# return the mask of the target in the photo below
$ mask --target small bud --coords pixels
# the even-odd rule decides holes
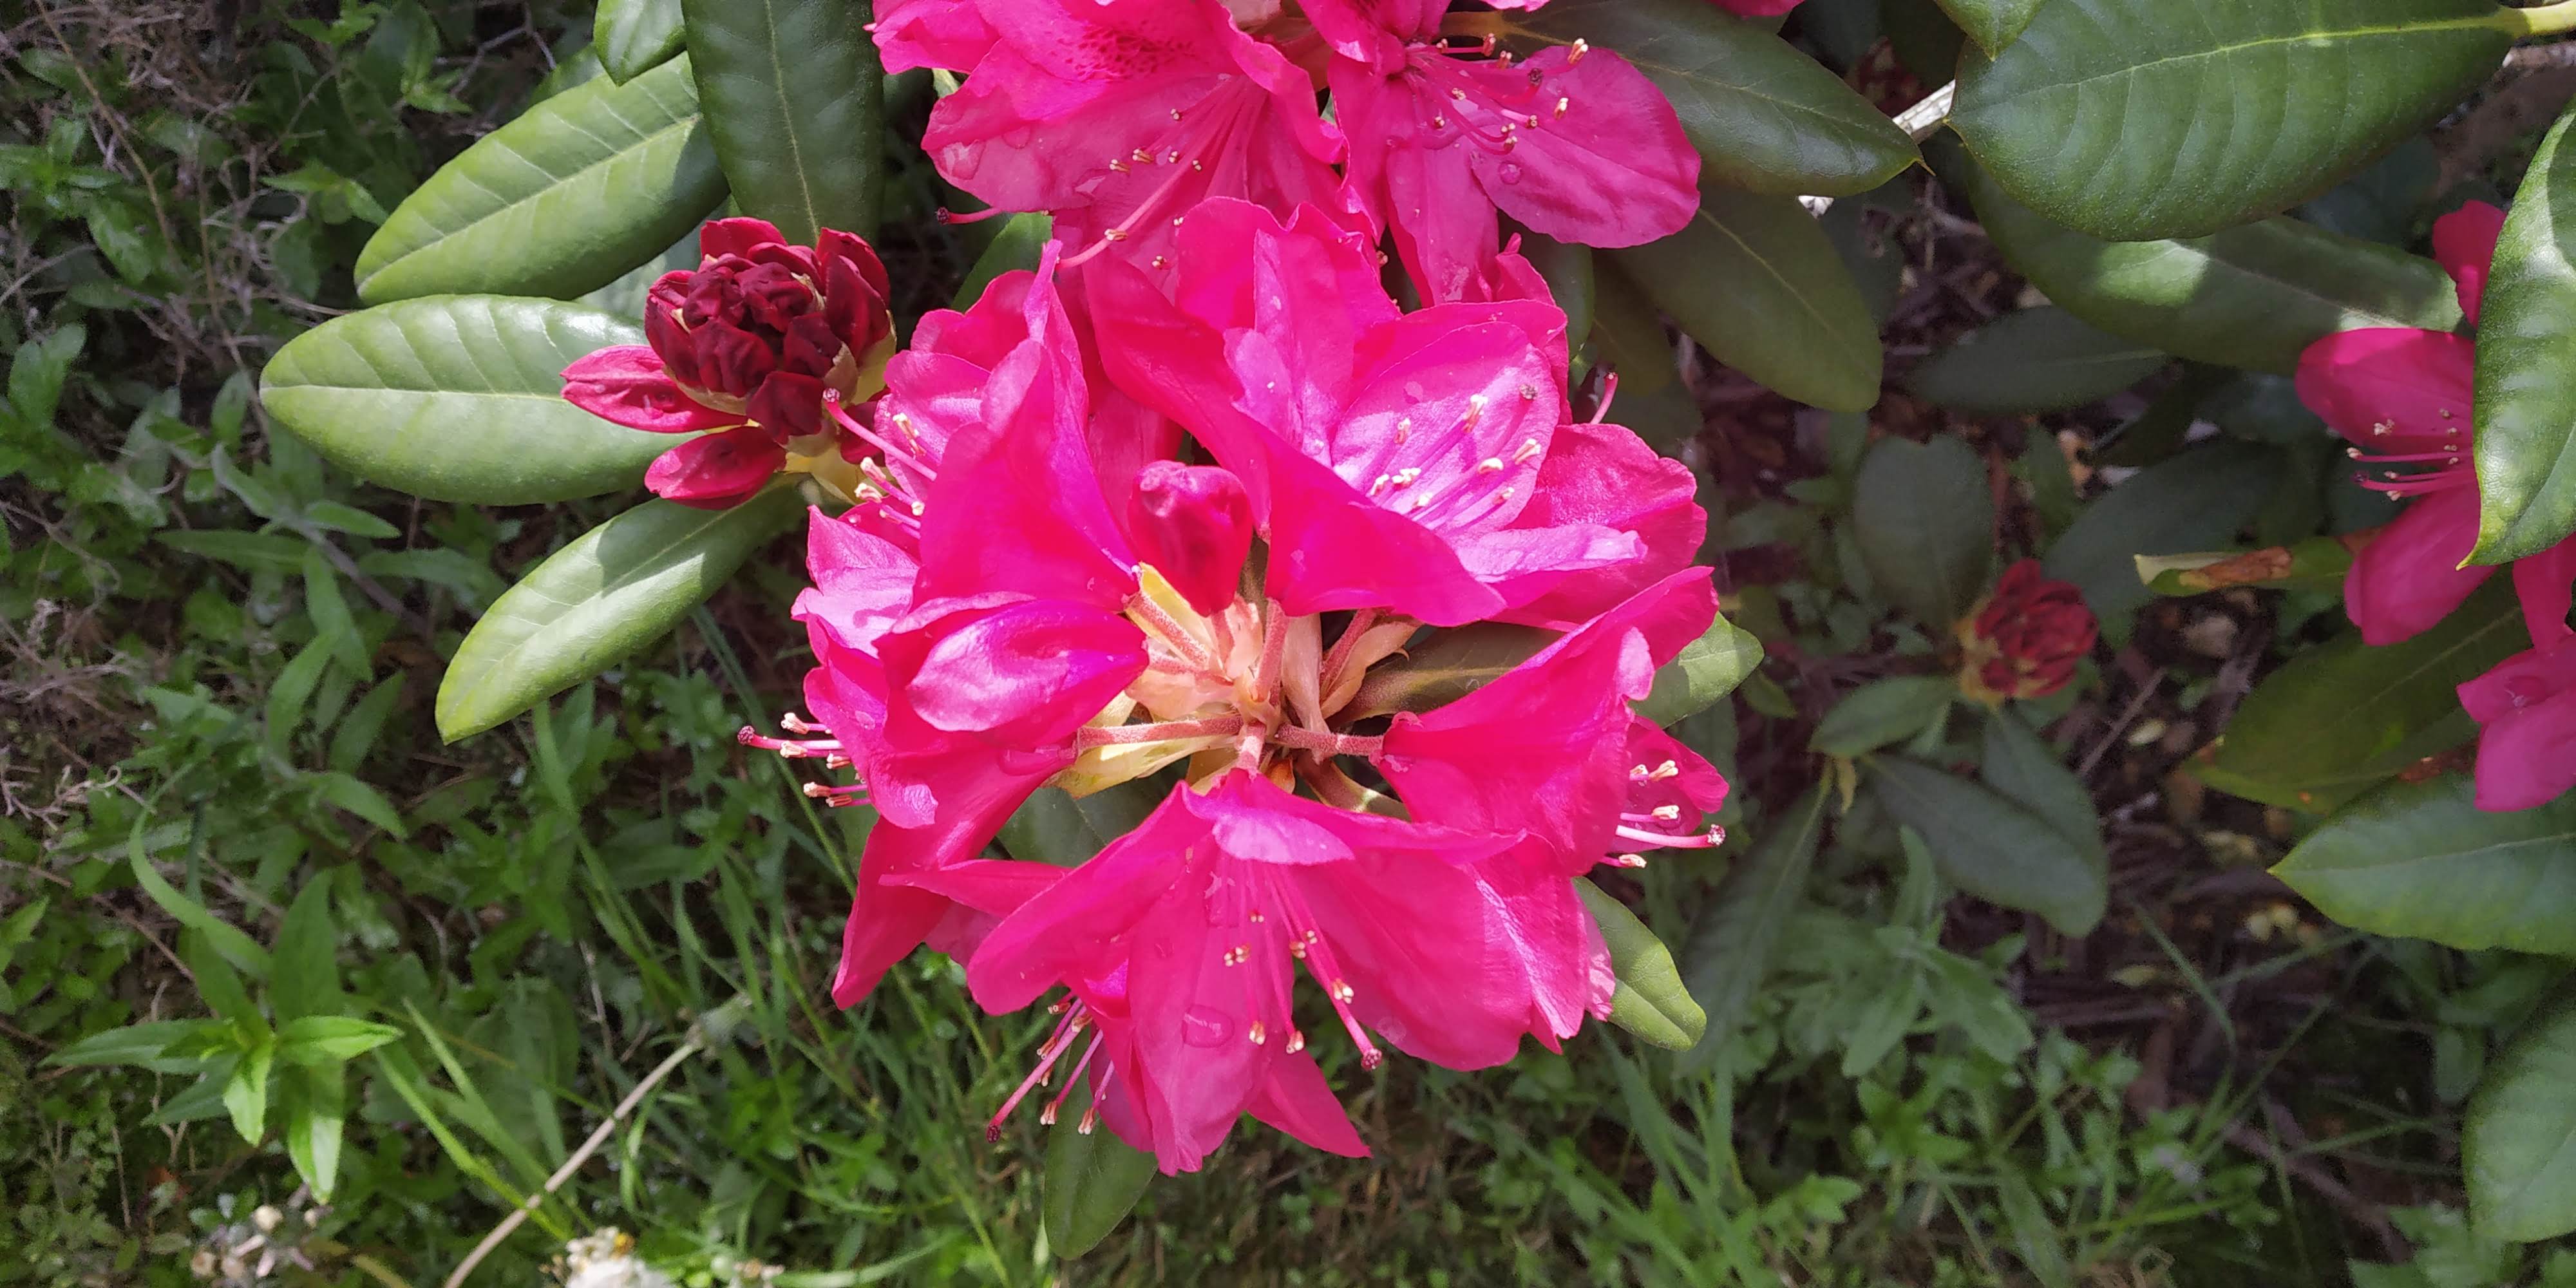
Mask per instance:
[[[1251,503],[1240,480],[1223,468],[1157,460],[1140,472],[1128,506],[1128,526],[1139,557],[1162,574],[1195,611],[1212,616],[1233,600],[1255,532]]]
[[[2046,578],[2037,560],[2024,559],[2005,572],[1994,589],[1956,629],[1964,655],[1959,681],[1966,694],[1985,702],[2046,697],[2064,688],[2099,636],[2096,620],[2074,585]]]

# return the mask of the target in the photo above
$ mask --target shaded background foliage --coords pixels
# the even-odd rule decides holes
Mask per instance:
[[[976,1121],[1014,1082],[1037,1028],[974,1013],[944,960],[918,957],[860,1014],[824,1002],[860,822],[810,809],[781,765],[735,748],[734,728],[793,700],[803,645],[778,612],[800,577],[793,542],[771,547],[664,644],[500,733],[442,748],[430,710],[444,658],[503,582],[620,504],[481,509],[415,501],[355,483],[262,422],[248,374],[303,327],[356,306],[359,249],[413,185],[528,100],[596,73],[589,5],[505,3],[38,4],[4,30],[0,348],[12,354],[0,486],[8,568],[0,598],[0,1251],[0,1284],[187,1283],[261,1233],[279,1282],[435,1283],[662,1060],[697,1050],[480,1271],[529,1283],[569,1237],[613,1224],[684,1278],[827,1286],[873,1282],[1716,1283],[2576,1283],[2576,1257],[2480,1239],[2457,1217],[2459,1108],[2496,1045],[2565,973],[2551,959],[2449,950],[2328,928],[2261,870],[2300,832],[2284,805],[2212,795],[2179,769],[2334,605],[2313,585],[2154,601],[2118,540],[2056,542],[2050,571],[2086,588],[2117,646],[2078,690],[2042,707],[2101,821],[2093,931],[1948,896],[1960,877],[1898,832],[1887,793],[1814,782],[1811,752],[1947,754],[1950,698],[1919,685],[1941,641],[1886,606],[1938,623],[1967,607],[1906,580],[1903,548],[1850,521],[1883,438],[1942,442],[1960,489],[2019,547],[2185,508],[2170,549],[2318,529],[2331,464],[2245,444],[2298,429],[2279,387],[2220,380],[2062,321],[2025,322],[2026,285],[1994,256],[2009,220],[1910,178],[1842,202],[1825,222],[1883,331],[1894,380],[1868,418],[1802,409],[1689,351],[1666,380],[1632,379],[1626,416],[1705,472],[1728,611],[1765,639],[1772,660],[1738,696],[1685,727],[1701,746],[1738,745],[1732,862],[1666,861],[1612,885],[1673,943],[1713,1035],[1676,1058],[1609,1036],[1473,1078],[1398,1060],[1373,1077],[1330,1066],[1379,1158],[1326,1159],[1249,1132],[1206,1177],[1149,1187],[1138,1217],[1078,1264],[1050,1252],[1033,1123],[986,1147]],[[264,1010],[390,1026],[399,1041],[274,1074],[250,1148],[203,1058],[169,1055],[140,1070],[45,1063],[132,1023],[242,1022]],[[2510,88],[2306,209],[2312,221],[2402,242],[2454,181],[2510,183],[2529,146]],[[929,218],[956,197],[898,146],[881,233],[905,321],[943,302],[991,231]],[[2103,502],[2094,469],[2189,425],[2195,404],[2232,439],[2132,477]],[[1648,307],[1602,310],[1605,344],[1652,353],[1671,341]],[[919,76],[889,86],[888,135],[917,140],[932,88]],[[1944,35],[1931,5],[1887,0],[1880,17],[1903,47]],[[344,1111],[336,1190],[322,1207],[297,1182]],[[1850,5],[1813,0],[1794,32],[1831,59]],[[1826,372],[1826,404],[1873,393],[1867,372]]]

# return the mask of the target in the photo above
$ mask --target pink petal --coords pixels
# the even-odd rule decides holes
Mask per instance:
[[[2576,649],[2561,647],[2518,654],[2484,676],[2459,687],[2460,700],[2482,724],[2476,764],[2476,803],[2481,810],[2504,812],[2535,808],[2558,798],[2576,784]]]
[[[2337,432],[2370,454],[2464,454],[2470,431],[2474,383],[2474,348],[2468,339],[2453,334],[2406,328],[2371,328],[2334,333],[2313,342],[2302,355],[2294,381],[2299,398]]]
[[[997,39],[978,12],[974,0],[879,0],[871,27],[886,74],[923,67],[960,71],[972,70]]]
[[[952,613],[919,630],[889,636],[885,643],[890,677],[899,684],[906,710],[935,730],[975,735],[998,746],[1046,747],[1063,742],[1100,711],[1143,671],[1146,660],[1142,632],[1123,618],[1088,606],[1057,601],[1027,601]]]
[[[2436,220],[2432,232],[2434,257],[2454,280],[2461,309],[2469,325],[2476,325],[2495,247],[2506,218],[2504,210],[2484,201],[2471,201]]]
[[[2514,584],[2530,635],[2536,646],[2547,647],[2576,635],[2567,622],[2571,607],[2576,607],[2576,538],[2570,538],[2539,554],[2513,563]]]
[[[1550,114],[1543,127],[1519,132],[1519,145],[1506,154],[1475,148],[1466,151],[1485,191],[1500,209],[1534,231],[1557,239],[1603,247],[1633,246],[1681,232],[1699,208],[1700,159],[1663,92],[1618,53],[1596,49],[1576,64],[1565,47],[1548,48],[1515,66],[1472,64],[1472,76],[1505,102],[1526,91],[1531,78],[1545,77],[1538,91],[1542,102],[1570,104],[1562,114]]]
[[[779,229],[769,221],[747,217],[731,217],[708,221],[700,230],[701,255],[708,261],[732,254],[749,258],[755,251],[765,247],[785,245],[785,239]]]
[[[897,882],[968,859],[988,843],[999,826],[1045,776],[997,774],[958,761],[943,779],[943,809],[933,826],[911,828],[881,820],[869,833],[833,989],[835,1003],[847,1008],[862,999],[893,964],[909,954],[950,911],[949,897]]]
[[[671,378],[658,355],[649,346],[631,345],[601,349],[576,360],[563,372],[565,400],[601,418],[629,428],[661,433],[682,433],[724,428],[742,423],[744,417],[697,403]]]
[[[1299,1053],[1278,1057],[1248,1110],[1256,1119],[1312,1147],[1346,1157],[1370,1157],[1347,1113],[1310,1055]]]
[[[877,640],[911,609],[918,560],[885,539],[817,510],[809,510],[807,567],[814,586],[800,593],[792,612],[793,619],[823,626],[842,647],[873,652]]]
[[[750,498],[785,464],[785,451],[759,429],[746,427],[714,433],[682,442],[655,459],[646,474],[646,487],[662,498],[703,509],[724,509]]]
[[[2495,569],[2485,566],[2459,566],[2476,544],[2479,500],[2473,487],[2455,487],[2431,493],[2413,502],[2358,553],[2344,583],[2347,614],[2371,646],[2399,643],[2433,626],[2459,606]]]
[[[1128,507],[1128,529],[1140,558],[1153,565],[1197,612],[1212,616],[1234,600],[1256,528],[1250,500],[1240,480],[1221,467],[1184,465],[1176,461],[1155,461],[1141,471]]]
[[[1558,428],[1529,502],[1514,522],[1519,529],[1593,524],[1635,534],[1643,549],[1635,559],[1575,576],[1535,574],[1496,585],[1497,592],[1517,604],[1502,619],[1563,630],[1599,614],[1695,560],[1706,536],[1707,515],[1695,501],[1697,484],[1687,466],[1653,452],[1631,431],[1614,425],[1572,424]]]

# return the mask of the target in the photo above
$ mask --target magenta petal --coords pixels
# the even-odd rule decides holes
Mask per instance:
[[[2312,343],[2302,354],[2294,382],[2299,398],[2339,434],[2370,454],[2466,453],[2474,388],[2474,348],[2468,339],[2453,334],[2406,328],[2372,328],[2334,333]]]
[[[1559,427],[1529,503],[1514,521],[1516,528],[1545,528],[1563,525],[1598,525],[1633,534],[1642,548],[1636,559],[1574,576],[1535,573],[1496,585],[1497,591],[1518,605],[1503,615],[1504,620],[1562,629],[1592,618],[1693,562],[1706,536],[1707,515],[1696,502],[1696,480],[1685,465],[1653,452],[1633,433],[1615,425],[1573,424]]]
[[[887,74],[925,67],[962,71],[972,69],[997,39],[980,15],[973,0],[879,0],[871,27]]]
[[[2576,646],[2563,644],[2547,650],[2536,649],[2512,657],[2485,675],[2459,686],[2461,703],[2482,726],[2476,766],[2478,808],[2498,812],[2529,809],[2548,803],[2576,786]]]
[[[1346,1157],[1370,1157],[1370,1152],[1360,1138],[1345,1108],[1334,1094],[1311,1055],[1297,1053],[1278,1057],[1248,1111],[1258,1120],[1310,1146]]]
[[[748,257],[761,247],[782,245],[786,242],[779,229],[769,221],[747,217],[729,217],[710,221],[701,228],[699,240],[702,257],[711,260],[730,255]]]
[[[1250,501],[1241,481],[1221,467],[1185,465],[1169,460],[1149,462],[1140,473],[1128,505],[1128,529],[1140,558],[1155,567],[1197,612],[1212,616],[1234,599],[1256,528]]]
[[[887,969],[910,953],[951,910],[949,897],[893,881],[964,861],[987,844],[1000,825],[1043,778],[980,772],[962,763],[944,779],[945,808],[932,826],[908,829],[881,820],[868,836],[833,989],[834,1000],[844,1008],[853,1005],[869,992]]]
[[[2434,257],[2455,281],[2458,299],[2466,321],[2473,326],[2478,322],[2483,291],[2488,280],[2491,262],[2507,214],[2501,209],[2484,201],[2471,201],[2436,220],[2432,232]]]
[[[818,510],[809,510],[807,567],[815,585],[800,594],[793,609],[793,619],[823,626],[842,647],[873,652],[877,640],[910,610],[918,561],[887,540]]]
[[[713,433],[683,442],[656,458],[646,472],[646,487],[662,498],[703,509],[725,509],[750,498],[785,464],[785,452],[765,432],[748,427]]]
[[[1519,145],[1509,153],[1466,149],[1485,191],[1500,209],[1534,231],[1561,240],[1603,247],[1629,247],[1681,232],[1699,208],[1699,159],[1664,93],[1618,53],[1597,49],[1576,64],[1565,47],[1553,46],[1514,66],[1483,64],[1472,73],[1500,97],[1520,92],[1529,80],[1545,77],[1540,93],[1546,101],[1571,104],[1540,127],[1519,133]]]
[[[2399,643],[2436,624],[2454,610],[2496,570],[2487,566],[2459,566],[2477,543],[2478,497],[2473,487],[2455,487],[2428,494],[2409,505],[2396,520],[2380,530],[2356,556],[2345,582],[2346,612],[2371,646]]]
[[[565,400],[598,417],[629,428],[660,433],[681,433],[715,429],[740,424],[744,417],[697,403],[672,379],[658,355],[649,346],[631,345],[601,349],[574,361],[563,371]]]
[[[900,639],[907,656],[917,640],[925,646],[903,689],[909,710],[933,728],[952,733],[971,733],[999,744],[1039,747],[1061,742],[1098,713],[1145,668],[1142,632],[1123,618],[1082,605],[1050,601],[1027,601],[1006,606],[952,614]]]
[[[2513,565],[2514,584],[2530,636],[2536,645],[2544,648],[2575,635],[2567,623],[2571,607],[2576,607],[2576,538],[2570,538],[2536,555],[2516,561]]]

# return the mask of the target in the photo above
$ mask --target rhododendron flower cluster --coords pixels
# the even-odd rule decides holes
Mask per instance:
[[[968,73],[963,87],[934,110],[924,144],[946,179],[1003,211],[1050,211],[1064,242],[1160,273],[1175,272],[1174,220],[1208,197],[1244,198],[1283,218],[1305,205],[1356,231],[1388,234],[1423,296],[1433,302],[1491,298],[1501,213],[1548,237],[1600,246],[1630,246],[1679,232],[1697,208],[1698,159],[1664,95],[1623,57],[1576,42],[1519,61],[1490,40],[1444,36],[1445,0],[925,0],[882,5],[874,28],[889,69],[929,66]],[[1332,120],[1317,105],[1322,87],[1333,93]]]
[[[2366,466],[2363,485],[2408,501],[2403,511],[2359,551],[2344,583],[2346,610],[2369,645],[2397,644],[2430,628],[2464,603],[2496,569],[2466,562],[2478,540],[2479,492],[2472,465],[2475,342],[2454,333],[2405,328],[2368,328],[2328,335],[2306,349],[2296,377],[2301,400],[2351,443],[2350,454]],[[2484,810],[2519,810],[2543,804],[2576,785],[2576,637],[2567,622],[2576,580],[2576,537],[2515,564],[2511,574],[2534,647],[2459,689],[2462,703],[2483,728],[2477,762],[2477,801]],[[2434,254],[2455,280],[2462,313],[2474,325],[2505,212],[2474,201],[2435,222]]]
[[[2046,578],[2038,559],[2022,559],[2006,570],[1994,588],[1957,627],[1964,658],[1959,680],[1963,692],[1986,702],[2047,697],[2063,689],[2098,638],[2097,622],[2075,584]]]
[[[868,243],[854,235],[825,229],[812,247],[790,245],[766,220],[731,218],[709,222],[701,232],[701,267],[665,274],[648,292],[644,323],[647,345],[609,347],[580,358],[564,372],[566,399],[611,422],[654,433],[693,434],[652,463],[645,482],[658,496],[703,508],[723,508],[747,499],[781,471],[811,474],[845,500],[854,498],[851,443],[834,429],[825,411],[828,401],[858,402],[874,396],[894,342],[886,272]]]
[[[1630,710],[1717,612],[1708,570],[1688,566],[1706,528],[1689,473],[1617,426],[1573,416],[1563,316],[1528,265],[1501,249],[1479,273],[1496,298],[1401,312],[1382,284],[1372,239],[1314,203],[1281,216],[1243,198],[1211,198],[1178,215],[1166,274],[1114,257],[1071,267],[1059,241],[1035,271],[1002,275],[970,309],[926,317],[872,407],[823,400],[832,427],[864,450],[858,504],[810,518],[811,589],[796,604],[818,661],[786,740],[745,731],[744,741],[853,771],[813,795],[876,807],[834,995],[850,1005],[922,942],[961,958],[976,1001],[997,1014],[1050,1000],[1059,1022],[1004,1114],[1054,1080],[1042,1117],[1088,1085],[1087,1115],[1174,1172],[1197,1169],[1246,1113],[1326,1151],[1366,1152],[1312,1055],[1295,999],[1310,988],[1367,1068],[1393,1050],[1462,1070],[1508,1061],[1526,1036],[1551,1049],[1606,1012],[1617,980],[1574,879],[1661,847],[1710,847],[1727,785],[1703,759]],[[1473,691],[1419,711],[1361,701],[1371,675],[1426,631],[1483,622],[1542,628],[1544,646]],[[1004,820],[1043,784],[1085,794],[1142,780],[1161,794],[1149,818],[1080,866],[984,855]]]

